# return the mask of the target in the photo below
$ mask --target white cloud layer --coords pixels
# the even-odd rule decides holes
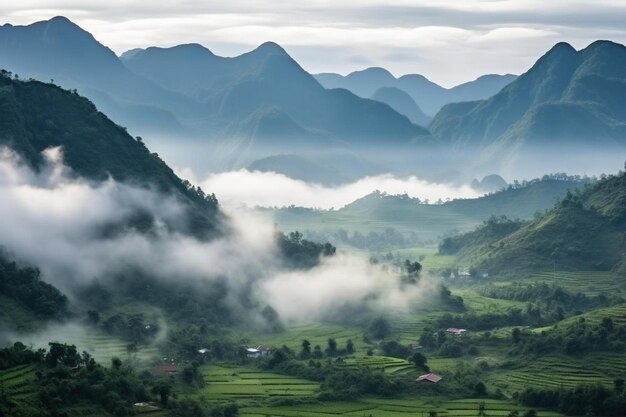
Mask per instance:
[[[227,2],[194,0],[172,2],[162,1],[140,2],[128,0],[114,0],[103,2],[92,0],[26,0],[18,2],[1,2],[0,15],[12,24],[25,24],[59,15],[66,15],[91,32],[103,43],[119,53],[135,47],[168,46],[182,43],[199,42],[220,55],[238,55],[269,39],[281,44],[309,71],[346,73],[369,65],[384,66],[395,74],[420,73],[444,85],[451,86],[487,73],[519,73],[524,71],[544,52],[558,41],[567,41],[580,49],[598,38],[626,43],[626,2],[618,0],[602,0],[591,2],[572,0],[554,0],[549,2],[538,0],[348,0],[339,2],[326,0],[289,1],[283,0],[232,0]]]
[[[210,190],[218,196],[221,204],[227,207],[280,207],[292,205],[306,207],[327,209],[334,208],[338,209],[376,190],[393,195],[406,193],[410,196],[433,202],[439,199],[470,198],[478,197],[480,194],[469,186],[457,187],[445,184],[430,183],[413,176],[401,178],[388,174],[362,178],[355,182],[335,187],[329,187],[297,180],[278,173],[240,170],[214,174],[200,182],[203,189]]]
[[[109,180],[102,183],[92,183],[72,177],[62,162],[62,153],[57,149],[45,151],[47,165],[37,172],[21,163],[14,153],[0,149],[0,246],[20,262],[38,267],[42,273],[42,278],[70,294],[75,286],[97,279],[104,284],[119,274],[142,273],[164,281],[186,281],[198,285],[216,279],[225,279],[231,290],[228,302],[233,309],[242,310],[238,296],[252,285],[258,298],[260,308],[268,304],[275,307],[285,321],[319,319],[335,308],[367,302],[373,308],[405,308],[435,287],[427,286],[402,292],[397,276],[393,273],[369,264],[366,259],[339,254],[331,259],[324,259],[319,266],[307,271],[294,271],[286,268],[278,255],[272,221],[257,214],[228,210],[231,232],[210,241],[201,241],[176,231],[176,223],[184,218],[184,210],[174,198],[162,195],[153,190],[135,187]],[[156,220],[151,232],[141,232],[125,226],[136,212],[148,213]]]

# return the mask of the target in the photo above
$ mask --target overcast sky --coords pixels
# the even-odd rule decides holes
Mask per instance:
[[[557,41],[567,41],[579,49],[597,39],[607,39],[626,44],[626,0],[347,0],[188,0],[176,1],[154,0],[2,0],[0,4],[0,15],[4,21],[14,24],[25,24],[59,15],[65,15],[93,34],[101,42],[119,54],[131,48],[151,46],[170,46],[182,43],[201,43],[219,55],[231,56],[242,53],[267,40],[278,42],[309,72],[347,72],[371,66],[384,66],[397,76],[409,73],[419,73],[442,85],[449,86],[472,79],[486,73],[521,73]]]

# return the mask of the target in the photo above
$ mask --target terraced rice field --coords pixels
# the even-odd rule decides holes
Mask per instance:
[[[540,282],[550,284],[556,284],[564,287],[573,292],[580,292],[589,295],[595,295],[602,294],[607,295],[611,294],[616,295],[626,295],[626,281],[611,272],[596,271],[582,272],[558,271],[546,271],[546,272],[534,274],[524,279],[523,282]]]
[[[416,372],[415,367],[405,360],[396,358],[380,356],[362,356],[364,357],[347,358],[342,366],[349,367],[353,367],[366,366],[375,369],[381,370],[388,374],[397,375],[405,375],[411,373]]]
[[[21,336],[20,339],[24,344],[39,348],[48,348],[48,342],[55,342],[68,343],[76,345],[79,351],[86,351],[96,359],[97,361],[107,365],[114,356],[124,360],[130,357],[126,349],[128,342],[122,340],[100,332],[93,329],[86,328],[82,326],[67,324],[69,325],[57,325],[49,327],[40,334],[28,335]],[[132,354],[133,358],[140,361],[148,361],[159,356],[157,347],[152,346],[139,346],[138,352]]]
[[[363,336],[363,331],[356,327],[345,327],[321,323],[312,323],[314,324],[301,325],[290,327],[285,331],[277,334],[269,335],[265,334],[251,337],[249,345],[257,345],[264,344],[279,347],[285,345],[297,352],[301,349],[301,343],[305,339],[311,343],[311,348],[319,344],[323,351],[327,346],[328,338],[335,338],[338,348],[344,348],[348,340],[352,340],[357,351],[365,352],[368,348],[362,340]]]
[[[492,416],[505,416],[512,410],[525,411],[526,407],[520,407],[505,401],[484,399],[442,400],[424,400],[415,398],[377,399],[372,398],[352,402],[330,403],[319,403],[280,407],[250,407],[242,409],[241,416],[248,417],[331,417],[341,416],[362,417],[426,417],[431,410],[437,412],[438,416],[451,417],[476,417],[480,403],[484,402],[487,415]],[[538,415],[542,417],[555,417],[562,415],[558,413],[545,411],[540,411]]]
[[[538,358],[527,364],[523,368],[499,371],[490,377],[490,381],[497,387],[510,392],[530,387],[555,389],[566,388],[572,388],[580,384],[590,384],[601,383],[608,387],[612,386],[614,378],[623,377],[626,370],[626,356],[615,354],[603,354],[601,355],[590,355],[579,359],[566,356],[547,356]]]
[[[13,401],[25,405],[36,402],[37,401],[35,388],[33,384],[35,376],[35,368],[30,365],[23,365],[0,371],[0,386],[7,396]]]
[[[265,372],[261,372],[257,369],[237,367],[213,366],[202,367],[202,374],[206,384],[197,395],[203,400],[211,402],[229,400],[256,399],[267,399],[271,397],[310,397],[319,391],[319,384],[314,382],[289,376]]]

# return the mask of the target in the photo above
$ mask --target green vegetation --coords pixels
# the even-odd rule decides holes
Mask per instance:
[[[6,255],[0,251],[0,294],[5,300],[3,304],[6,308],[1,311],[7,313],[9,319],[15,323],[25,323],[19,319],[24,315],[18,310],[26,310],[26,315],[31,314],[38,319],[50,320],[64,318],[68,313],[67,308],[68,302],[66,297],[51,285],[42,281],[38,270],[31,268],[19,268],[15,262],[9,262]]]
[[[336,210],[319,210],[297,207],[289,207],[277,209],[259,209],[271,212],[280,231],[301,230],[308,239],[319,241],[329,241],[336,245],[356,250],[384,253],[404,248],[434,246],[444,237],[459,232],[466,232],[494,216],[530,220],[536,214],[554,206],[555,202],[566,194],[567,190],[579,187],[591,180],[580,177],[557,174],[545,176],[541,179],[512,184],[505,189],[479,198],[436,202],[423,201],[403,195],[394,196],[375,192]]]
[[[506,232],[508,227],[515,229],[514,224],[506,221],[483,226],[470,234],[442,244],[443,253],[449,253],[448,246],[454,251],[456,244],[464,246],[456,251],[460,254],[458,261],[492,273],[523,271],[535,271],[556,268],[571,270],[587,270],[608,271],[619,268],[624,262],[626,250],[626,242],[623,238],[626,227],[626,175],[623,171],[616,175],[609,176],[596,183],[566,194],[554,209],[517,229],[503,235],[491,231],[496,225],[500,231]]]

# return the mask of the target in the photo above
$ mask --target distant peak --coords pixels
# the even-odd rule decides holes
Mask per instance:
[[[622,49],[626,48],[624,45],[612,41],[606,40],[596,40],[589,45],[584,49],[589,50],[604,48]]]
[[[285,50],[279,45],[276,43],[271,41],[267,41],[262,44],[256,48],[255,48],[253,52],[261,52],[267,54],[287,54]]]
[[[395,77],[387,69],[380,67],[370,67],[363,70],[351,72],[348,76],[361,75],[367,74],[368,75],[374,75],[376,76],[395,79]]]
[[[74,27],[78,28],[79,26],[66,17],[64,16],[56,16],[48,20],[48,25],[52,25],[61,27]]]
[[[548,54],[559,53],[572,53],[572,52],[576,53],[576,49],[573,46],[566,42],[560,42],[556,44],[548,51]]]

